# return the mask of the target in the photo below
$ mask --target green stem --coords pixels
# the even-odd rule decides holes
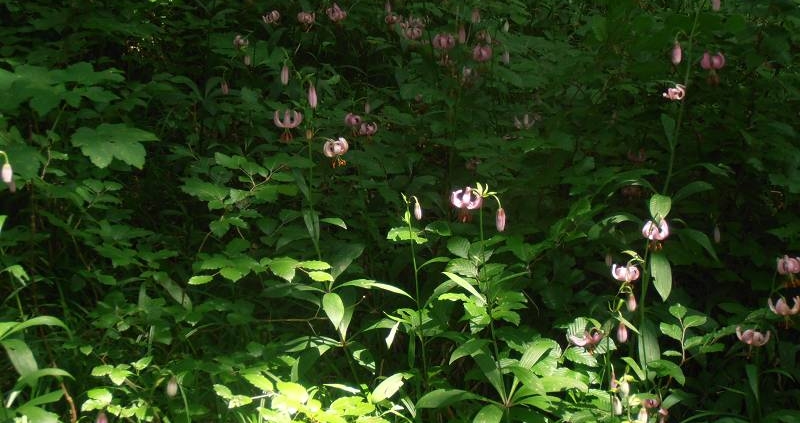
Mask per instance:
[[[662,194],[667,195],[667,191],[674,172],[674,165],[678,140],[683,120],[686,102],[682,100],[679,107],[678,118],[673,129],[672,141],[670,143],[670,154],[667,174],[662,192]],[[683,81],[683,86],[688,86],[692,63],[692,53],[694,37],[697,29],[700,12],[699,6],[695,12],[695,16],[689,36],[687,52],[687,58]]]
[[[428,381],[427,358],[425,348],[424,334],[422,328],[424,315],[421,304],[420,288],[418,272],[418,267],[416,259],[415,246],[414,248],[415,241],[413,236],[411,236],[413,229],[411,222],[411,212],[409,208],[409,203],[406,198],[406,220],[408,227],[410,239],[410,245],[411,257],[414,274],[415,300],[418,316],[418,323],[416,327],[416,333],[420,344],[422,359],[422,376],[423,384],[427,389]]]

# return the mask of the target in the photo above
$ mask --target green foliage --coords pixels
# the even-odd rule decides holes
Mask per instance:
[[[790,422],[798,418],[797,314],[792,312],[798,285],[798,200],[800,193],[800,148],[797,137],[799,11],[790,1],[724,2],[717,12],[709,1],[661,2],[442,2],[338,3],[299,2],[55,1],[0,1],[0,136],[4,189],[0,188],[0,266],[3,284],[0,338],[6,356],[2,421],[94,421],[101,412],[113,421],[326,422],[591,422],[656,421],[668,410],[670,421]],[[648,220],[669,226],[669,236],[641,236]],[[703,59],[704,52],[725,55],[725,66]],[[683,60],[670,64],[670,50],[679,42]],[[314,23],[298,23],[299,12],[315,13]],[[678,83],[685,89],[678,101],[667,98]],[[348,145],[333,151],[327,143],[343,137]],[[749,330],[772,334],[768,342]]]

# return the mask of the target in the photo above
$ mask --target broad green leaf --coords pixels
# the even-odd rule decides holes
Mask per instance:
[[[505,393],[504,381],[497,363],[491,354],[485,348],[472,354],[473,358],[486,378],[495,389],[497,394],[502,397]]]
[[[466,239],[462,237],[451,237],[447,243],[447,247],[450,252],[457,257],[463,258],[465,259],[469,257],[470,242]]]
[[[191,277],[188,282],[189,285],[200,285],[205,284],[213,280],[213,276],[207,275],[197,275]]]
[[[24,385],[27,385],[33,387],[36,385],[36,381],[40,378],[45,376],[58,377],[66,377],[74,379],[67,371],[61,369],[55,368],[44,368],[29,373],[19,379],[16,383],[15,387],[20,388]]]
[[[646,380],[646,376],[644,372],[637,362],[631,357],[623,357],[622,359],[633,371],[641,382]]]
[[[146,368],[152,362],[153,356],[146,356],[142,358],[131,364],[138,371],[140,371]]]
[[[247,381],[257,388],[265,392],[272,392],[274,388],[272,382],[267,378],[260,373],[256,372],[249,372],[242,375]]]
[[[665,255],[659,252],[654,252],[650,258],[651,273],[653,277],[654,286],[664,302],[668,298],[672,287],[672,277],[670,264]]]
[[[686,307],[680,304],[674,304],[669,307],[669,313],[677,319],[680,320],[686,315],[687,311]]]
[[[549,375],[541,377],[541,383],[546,392],[557,392],[569,389],[576,389],[583,392],[588,390],[586,383],[568,376],[556,375]]]
[[[488,339],[471,338],[456,348],[451,355],[449,362],[452,365],[453,362],[463,357],[469,356],[475,353],[490,343]]]
[[[682,340],[682,330],[679,326],[672,324],[661,322],[659,326],[662,333],[666,335],[675,340],[680,341]]]
[[[312,280],[319,282],[332,282],[333,278],[329,273],[321,271],[312,271],[307,273]]]
[[[338,285],[337,289],[342,287],[351,286],[367,289],[377,288],[383,290],[408,297],[408,298],[413,300],[413,297],[401,289],[392,285],[377,282],[373,280],[363,279],[359,279],[351,281]]]
[[[639,361],[645,364],[645,369],[647,363],[660,359],[660,348],[658,342],[658,334],[654,324],[648,319],[644,319],[640,324],[639,328],[640,334],[637,347],[639,355]]]
[[[295,275],[297,264],[298,266],[298,261],[287,257],[273,259],[269,262],[268,266],[273,273],[277,276],[282,278],[289,282],[291,282]]]
[[[372,401],[376,403],[392,397],[403,385],[403,373],[397,373],[383,380],[372,392]]]
[[[650,371],[654,371],[658,376],[670,376],[677,382],[681,385],[685,385],[685,377],[680,367],[676,364],[672,362],[665,360],[656,360],[649,363],[648,367]]]
[[[509,366],[514,375],[525,387],[538,394],[544,396],[546,392],[538,376],[537,377],[531,369],[520,366]]]
[[[479,299],[482,305],[486,304],[485,298],[467,281],[461,277],[455,274],[448,272],[443,272],[450,280],[454,282],[459,286],[465,289],[471,294]]]
[[[418,401],[416,405],[417,408],[442,408],[458,402],[469,400],[478,400],[488,402],[489,400],[479,395],[469,392],[457,389],[437,389],[422,396]]]
[[[154,134],[140,129],[129,127],[124,124],[107,124],[103,123],[94,129],[85,127],[79,128],[73,135],[71,140],[73,145],[80,148],[83,154],[89,157],[92,163],[99,168],[106,168],[114,158],[118,159],[139,169],[143,168],[146,152],[141,142],[154,141],[158,139]]]
[[[672,146],[674,145],[674,139],[676,124],[675,120],[671,116],[663,113],[660,115],[660,119],[664,133],[669,145]]]
[[[418,244],[423,244],[427,242],[427,239],[421,236],[420,237],[421,231],[416,230],[413,228],[409,229],[408,227],[405,226],[401,227],[396,227],[391,229],[387,235],[387,239],[397,242],[398,241],[405,241],[412,240]]]
[[[653,218],[658,220],[666,218],[671,209],[671,203],[672,201],[670,197],[658,194],[654,194],[651,198],[649,204],[649,209],[650,213]]]
[[[14,368],[20,376],[24,377],[37,371],[38,369],[38,365],[31,350],[23,340],[11,338],[0,341],[6,352],[8,358]]]
[[[276,384],[277,389],[281,394],[294,401],[304,404],[308,401],[309,395],[305,388],[301,385],[296,383],[279,381]]]
[[[704,233],[700,231],[692,229],[686,228],[678,232],[678,236],[683,240],[687,238],[693,242],[701,246],[714,260],[719,261],[714,248],[708,236]]]
[[[342,335],[346,332],[346,328],[341,328],[345,313],[345,308],[341,297],[335,293],[326,293],[323,297],[322,301],[323,309],[336,330],[340,332]]]
[[[694,327],[698,327],[704,325],[707,321],[707,317],[700,315],[691,315],[684,318],[683,325],[687,328]]]
[[[703,181],[693,181],[686,185],[676,192],[672,199],[677,202],[696,193],[713,190],[714,186],[707,182]]]
[[[213,388],[216,394],[220,397],[227,400],[232,399],[233,395],[231,391],[227,386],[219,384],[215,384],[214,383]]]
[[[347,226],[345,222],[340,218],[322,218],[319,222],[324,222],[332,225],[337,226],[343,229],[347,229]]]
[[[519,365],[524,368],[529,369],[533,367],[546,352],[555,347],[555,342],[548,339],[541,339],[533,342],[527,347],[519,361]]]
[[[325,262],[314,260],[309,261],[303,261],[297,264],[300,267],[310,270],[325,270],[330,269],[331,265]]]
[[[6,324],[0,326],[0,340],[12,334],[30,327],[42,325],[51,326],[58,326],[66,330],[68,330],[67,326],[60,320],[54,317],[48,316],[38,316],[19,323],[3,322]]]
[[[498,423],[502,421],[503,415],[503,410],[498,406],[494,404],[488,404],[481,409],[475,416],[472,423]]]

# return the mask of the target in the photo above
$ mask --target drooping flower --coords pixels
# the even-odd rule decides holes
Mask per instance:
[[[373,135],[377,132],[378,128],[377,123],[373,122],[368,123],[363,121],[359,127],[359,132],[358,130],[359,135],[369,137]]]
[[[800,257],[791,258],[787,254],[782,258],[778,259],[777,265],[777,269],[778,273],[785,275],[786,274],[795,274],[800,273]]]
[[[785,298],[781,297],[773,304],[772,298],[768,298],[768,305],[771,311],[776,314],[784,317],[800,313],[800,296],[796,296],[791,299],[794,301],[794,305],[790,308]]]
[[[347,113],[347,114],[344,119],[344,123],[348,126],[355,128],[361,125],[362,120],[360,116],[352,113]]]
[[[423,213],[421,205],[419,201],[415,196],[414,198],[414,210],[413,214],[415,219],[419,221],[420,220],[422,219],[423,215]]]
[[[633,312],[636,311],[637,307],[637,303],[636,296],[632,293],[630,293],[627,298],[626,301],[626,307],[629,312]]]
[[[502,232],[505,230],[506,224],[506,215],[505,210],[501,207],[497,209],[496,218],[496,227],[498,231],[498,232]]]
[[[626,343],[628,339],[628,334],[629,336],[628,329],[623,322],[619,322],[617,330],[617,338],[618,342],[622,343]]]
[[[658,399],[652,398],[647,398],[642,401],[642,405],[646,408],[648,409],[652,409],[657,407],[660,405],[660,401]]]
[[[323,147],[323,154],[329,158],[333,158],[332,167],[343,166],[347,163],[340,157],[349,151],[349,145],[346,139],[340,136],[338,139],[327,139]]]
[[[614,278],[619,281],[626,282],[630,282],[639,279],[640,275],[640,272],[637,266],[633,265],[623,266],[618,266],[615,264],[612,265],[611,273]]]
[[[238,34],[234,38],[233,42],[233,46],[238,49],[241,49],[248,46],[249,42],[247,39]]]
[[[471,187],[465,187],[464,189],[456,190],[451,193],[451,204],[455,207],[460,209],[473,210],[481,207],[483,201],[482,197],[475,192]]]
[[[677,65],[681,63],[682,59],[682,49],[680,43],[677,41],[675,41],[674,45],[671,52],[671,60],[672,64],[677,66]]]
[[[647,221],[642,230],[642,233],[644,237],[650,240],[654,240],[659,241],[666,239],[669,235],[669,227],[667,222],[665,219],[661,219],[661,221],[658,226],[658,227],[650,220]]]
[[[327,15],[332,22],[337,23],[343,20],[347,17],[347,12],[340,8],[337,3],[334,2],[332,6],[326,10]]]
[[[615,395],[613,395],[612,398],[612,410],[614,415],[622,415],[623,411],[623,405],[620,399]]]
[[[307,30],[311,29],[310,28],[315,22],[316,17],[315,12],[303,12],[305,11],[297,13],[297,18],[298,22],[304,25]]]
[[[277,10],[273,10],[262,16],[262,19],[265,24],[277,24],[280,19],[280,14]]]
[[[489,45],[479,45],[474,46],[472,54],[473,59],[477,62],[484,62],[489,60],[492,56],[492,47]]]
[[[444,50],[448,50],[452,49],[455,45],[455,39],[453,35],[448,33],[441,33],[434,36],[432,41],[432,45],[435,49]]]
[[[660,408],[658,411],[658,423],[666,423],[666,422],[668,418],[669,414],[668,410],[664,408]]]
[[[587,351],[592,351],[595,347],[604,337],[603,332],[595,328],[590,331],[585,331],[582,337],[571,335],[568,337],[571,343],[575,344],[573,345],[584,347]]]
[[[661,96],[665,98],[673,101],[677,101],[681,100],[685,97],[686,91],[685,93],[686,87],[681,84],[677,84],[672,88],[668,88]]]
[[[401,23],[401,28],[405,37],[410,40],[418,40],[422,35],[424,29],[424,25],[421,19],[413,17],[409,17]]]
[[[707,50],[703,55],[700,62],[701,68],[705,70],[718,70],[724,67],[725,63],[726,63],[725,56],[720,52],[714,55],[709,54]]]
[[[308,98],[309,104],[312,109],[316,109],[318,105],[318,101],[317,92],[313,83],[310,83],[308,90]]]
[[[743,332],[741,331],[741,327],[737,325],[736,332],[737,336],[739,340],[746,344],[751,346],[760,347],[764,345],[769,342],[770,336],[770,331],[767,331],[766,335],[758,331],[752,329],[748,329]]]
[[[282,134],[280,139],[285,142],[287,142],[293,139],[290,129],[295,128],[301,124],[304,116],[301,113],[294,110],[287,110],[284,111],[282,120],[278,110],[275,111],[274,116],[274,123],[277,127],[285,129],[283,134]]]
[[[166,386],[165,391],[167,396],[171,398],[176,396],[178,392],[178,384],[176,376],[172,376],[169,380]]]
[[[2,181],[7,184],[11,184],[13,181],[13,170],[11,164],[7,162],[3,164],[2,169],[0,173],[2,177]]]
[[[637,415],[637,419],[636,419],[635,423],[648,423],[648,412],[646,408],[642,407],[639,411]]]

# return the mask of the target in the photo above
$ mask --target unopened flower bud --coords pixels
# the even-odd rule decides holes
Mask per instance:
[[[2,181],[7,184],[10,184],[13,180],[13,170],[11,166],[8,162],[7,162],[3,164],[1,173],[2,177]]]
[[[719,11],[721,8],[721,0],[711,0],[711,6],[713,11]]]
[[[465,29],[464,25],[460,25],[458,29],[458,41],[461,45],[462,44],[466,43],[467,37],[466,29]]]
[[[172,376],[168,382],[165,389],[166,391],[166,395],[171,398],[176,396],[178,392],[178,384],[177,380],[175,376]]]
[[[607,267],[611,267],[613,262],[613,259],[611,254],[609,253],[607,253],[605,257],[605,262]]]
[[[371,106],[369,102],[365,102],[364,109],[365,114],[369,114],[371,111]]]
[[[312,109],[316,109],[318,104],[318,100],[317,93],[315,87],[313,83],[311,83],[308,90],[308,98],[309,104]]]
[[[506,215],[505,210],[501,207],[497,210],[496,217],[496,227],[499,232],[503,232],[505,228],[506,224]]]
[[[414,210],[414,216],[417,221],[421,220],[423,216],[423,213],[421,205],[418,200],[415,199]]]
[[[623,406],[621,400],[616,396],[612,396],[612,404],[613,414],[616,415],[621,415],[623,412]]]
[[[628,295],[626,302],[626,306],[628,311],[633,312],[637,309],[637,301],[635,295],[632,293]]]
[[[506,19],[503,25],[502,30],[504,33],[508,33],[509,29],[509,23]]]
[[[108,423],[108,419],[105,413],[101,411],[97,416],[95,422],[96,423]]]
[[[630,391],[630,386],[627,380],[623,379],[618,383],[619,389],[619,391],[622,395],[623,399],[628,397],[627,396],[629,395]]]
[[[671,60],[672,64],[677,66],[677,65],[681,63],[682,59],[682,49],[680,43],[676,40],[671,53]]]
[[[720,229],[718,225],[715,225],[713,233],[713,238],[715,242],[717,244],[721,242],[721,234]]]
[[[230,92],[229,84],[225,81],[223,80],[220,87],[223,95],[228,95]]]
[[[642,407],[638,413],[636,423],[648,423],[648,413],[646,408]]]
[[[617,340],[621,343],[626,343],[628,339],[628,328],[621,322],[620,321],[617,330]]]
[[[280,74],[280,78],[282,85],[287,85],[289,80],[289,69],[287,65],[284,65],[282,69]]]
[[[510,62],[510,55],[508,51],[504,51],[501,57],[501,61],[506,65],[508,65]]]
[[[243,62],[245,66],[250,66],[252,63],[252,57],[249,55],[245,55],[243,59]]]

